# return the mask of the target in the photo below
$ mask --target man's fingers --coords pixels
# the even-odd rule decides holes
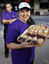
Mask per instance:
[[[29,44],[26,42],[22,42],[24,43],[20,43],[23,44]]]

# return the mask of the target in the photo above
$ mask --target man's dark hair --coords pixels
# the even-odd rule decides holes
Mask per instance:
[[[6,2],[5,5],[6,7],[6,4],[11,4],[9,5],[13,6],[12,3],[8,2]]]
[[[33,19],[32,20],[31,15],[27,21],[28,26],[33,25],[35,25],[35,23]]]

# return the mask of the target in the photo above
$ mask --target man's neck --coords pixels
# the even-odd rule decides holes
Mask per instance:
[[[20,18],[17,19],[19,19],[24,23],[28,22],[26,21],[25,21]]]
[[[10,13],[12,11],[6,11]]]

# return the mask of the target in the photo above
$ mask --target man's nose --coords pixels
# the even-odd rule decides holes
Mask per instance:
[[[25,10],[24,14],[25,16],[27,12]]]

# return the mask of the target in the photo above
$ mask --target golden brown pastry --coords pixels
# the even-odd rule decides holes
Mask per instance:
[[[30,44],[32,41],[32,37],[30,35],[27,39],[28,44]]]
[[[20,35],[17,39],[18,42],[22,42],[23,40],[24,35]]]
[[[38,45],[36,46],[42,46],[44,44],[44,40],[42,38],[38,38],[40,39],[37,39]]]
[[[44,24],[40,24],[40,27],[44,27]]]
[[[32,28],[31,30],[29,30],[26,34],[26,35],[31,36],[34,31]]]
[[[46,36],[47,38],[46,34],[42,33],[44,34],[41,34],[41,38],[44,39],[45,42]]]
[[[38,31],[38,30],[34,30],[34,31],[37,35]]]
[[[45,28],[44,25],[44,24],[39,25],[41,26],[32,25],[23,32],[17,39],[17,41],[22,42],[28,42],[29,45],[33,45],[38,47],[43,45],[43,43],[44,43],[46,38],[49,34],[49,28]]]
[[[43,33],[47,35],[48,35],[48,29],[45,29]]]
[[[26,42],[28,36],[26,35],[24,35],[22,42]]]
[[[35,26],[36,25],[32,25],[27,29],[29,30],[33,29]]]
[[[40,38],[36,40],[38,41],[37,42],[40,44],[44,42],[45,41],[41,38]]]
[[[43,30],[46,28],[44,27],[39,27]]]
[[[34,29],[31,29],[30,32],[34,32]]]
[[[31,36],[32,32],[27,32],[26,34],[27,36]]]
[[[40,28],[38,31],[38,33],[43,33],[43,30]]]
[[[37,33],[36,37],[39,38],[41,38],[41,33]]]
[[[37,44],[37,37],[33,37],[32,44],[35,45]]]

